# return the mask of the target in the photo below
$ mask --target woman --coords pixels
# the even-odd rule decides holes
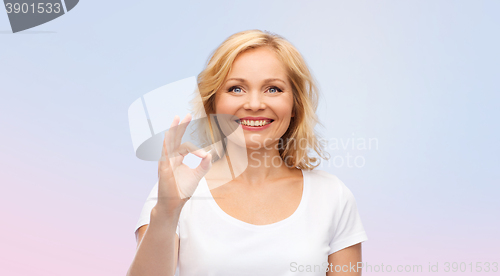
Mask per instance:
[[[191,117],[189,113],[179,125],[180,118],[176,116],[165,138],[160,162],[157,195],[154,188],[148,200],[154,203],[153,209],[144,208],[137,233],[138,247],[128,275],[232,275],[361,275],[361,242],[367,240],[352,193],[336,176],[313,168],[319,166],[319,159],[310,155],[312,150],[322,158],[326,158],[313,127],[316,123],[317,91],[312,77],[299,52],[282,37],[257,30],[235,33],[216,49],[203,72],[198,77],[198,86],[204,110],[215,118],[202,138],[214,139],[214,129],[219,129],[224,139],[209,153],[180,142]],[[188,151],[203,159],[195,170],[181,163]],[[237,130],[231,129],[231,124],[237,124]],[[219,157],[213,164],[211,159]]]

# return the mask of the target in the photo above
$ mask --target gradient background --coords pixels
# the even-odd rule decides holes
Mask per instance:
[[[373,265],[422,265],[425,272],[430,264],[438,263],[441,272],[445,262],[500,262],[499,181],[499,98],[500,1],[198,1],[123,1],[82,1],[69,13],[51,22],[17,34],[11,34],[6,12],[0,11],[0,178],[2,190],[0,194],[1,237],[0,254],[0,275],[125,275],[134,256],[136,247],[134,228],[145,200],[157,179],[157,163],[138,160],[133,153],[126,110],[133,101],[155,88],[199,73],[213,50],[231,34],[248,29],[268,30],[284,36],[302,53],[318,82],[323,97],[318,113],[325,127],[318,129],[326,139],[377,138],[379,147],[368,150],[344,149],[330,151],[333,156],[362,156],[366,162],[362,168],[324,164],[322,169],[338,176],[354,193],[369,240],[363,244],[363,261]],[[494,275],[498,273],[411,273],[400,274],[437,275]],[[391,273],[364,273],[364,275],[395,275]]]

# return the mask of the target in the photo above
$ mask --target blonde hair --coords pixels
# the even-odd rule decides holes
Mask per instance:
[[[274,51],[277,57],[285,66],[287,70],[287,74],[293,89],[293,111],[294,115],[291,119],[289,128],[281,138],[278,143],[280,155],[287,166],[309,170],[319,166],[321,159],[328,159],[329,155],[324,149],[314,129],[315,124],[321,124],[316,115],[319,94],[314,79],[301,55],[293,45],[281,36],[266,31],[256,30],[247,30],[232,35],[223,42],[211,55],[204,70],[197,76],[198,89],[201,96],[201,102],[192,101],[193,108],[192,112],[199,116],[205,111],[206,115],[215,114],[215,94],[223,84],[237,56],[247,50],[262,47],[268,47]],[[207,124],[196,128],[203,133],[197,135],[203,144],[213,144],[209,142],[221,137],[213,132],[209,119]],[[310,156],[313,150],[320,158]],[[301,141],[306,141],[304,146]]]

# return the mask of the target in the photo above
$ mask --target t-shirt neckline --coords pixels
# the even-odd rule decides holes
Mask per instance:
[[[245,222],[241,220],[235,218],[231,216],[221,209],[213,197],[209,189],[208,184],[204,176],[202,179],[202,184],[205,191],[208,192],[208,198],[209,204],[219,216],[230,223],[249,230],[259,231],[263,230],[267,230],[278,227],[291,222],[297,218],[303,211],[306,207],[307,203],[307,199],[309,194],[309,178],[308,171],[301,169],[303,178],[303,187],[301,200],[297,208],[292,215],[284,219],[274,223],[262,225],[257,225]]]

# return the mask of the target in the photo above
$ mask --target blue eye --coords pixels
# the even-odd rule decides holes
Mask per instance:
[[[238,94],[242,92],[241,88],[237,86],[233,86],[229,88],[228,91],[229,92],[233,92]],[[237,90],[234,89],[239,89],[239,91]]]
[[[275,86],[271,87],[270,86],[269,91],[272,95],[273,94],[280,92],[283,92],[281,89]]]

